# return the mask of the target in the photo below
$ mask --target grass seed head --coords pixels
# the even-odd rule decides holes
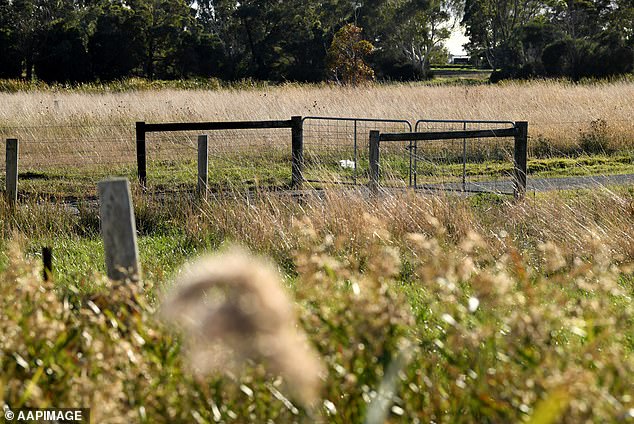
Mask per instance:
[[[296,328],[296,319],[292,304],[283,287],[281,277],[272,265],[241,250],[234,248],[223,254],[201,258],[183,271],[162,307],[162,314],[167,320],[177,323],[184,329],[187,336],[193,366],[196,373],[205,374],[231,369],[238,371],[249,360],[266,363],[272,373],[278,373],[283,376],[296,397],[305,404],[311,404],[317,399],[322,369],[319,359]]]

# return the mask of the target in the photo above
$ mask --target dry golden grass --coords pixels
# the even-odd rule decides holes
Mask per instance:
[[[298,219],[307,218],[316,232],[340,237],[341,249],[355,255],[364,250],[367,228],[366,215],[375,217],[383,222],[397,244],[403,243],[409,233],[419,233],[438,238],[449,244],[455,244],[473,232],[480,234],[487,240],[488,248],[498,254],[513,244],[533,255],[539,243],[551,241],[582,256],[594,247],[588,241],[600,240],[604,247],[610,250],[615,260],[628,262],[634,259],[634,203],[631,193],[614,192],[606,188],[601,190],[564,194],[554,192],[536,195],[518,203],[502,196],[463,198],[452,194],[438,195],[423,195],[413,192],[394,192],[373,200],[356,191],[328,190],[323,195],[305,196],[300,203],[288,197],[266,194],[248,201],[220,198],[215,198],[199,210],[183,217],[167,218],[183,222],[182,230],[193,240],[199,239],[202,234],[221,234],[226,239],[239,241],[260,252],[266,252],[281,261],[303,246],[296,228]]]
[[[263,362],[277,375],[282,375],[304,405],[309,406],[317,402],[321,383],[320,377],[325,371],[316,354],[306,343],[305,335],[297,331],[297,320],[292,305],[282,284],[282,277],[272,265],[238,248],[224,254],[200,259],[183,272],[174,286],[172,293],[162,306],[163,314],[167,320],[177,323],[189,334],[191,360],[196,373],[203,375],[229,373],[239,374],[241,368],[250,360]]]
[[[77,92],[38,92],[0,93],[0,137],[17,136],[27,138],[47,137],[42,126],[60,126],[69,127],[58,131],[47,130],[53,137],[80,140],[134,140],[134,121],[158,122],[179,121],[286,119],[293,115],[348,116],[407,119],[413,122],[419,119],[526,120],[530,122],[530,133],[533,138],[541,136],[556,144],[570,143],[578,139],[580,131],[587,131],[591,122],[598,119],[606,120],[611,137],[619,144],[631,142],[631,133],[634,126],[634,83],[626,81],[580,85],[559,81],[536,81],[495,85],[463,86],[424,86],[412,84],[384,85],[351,88],[335,86],[292,85],[243,90],[225,89],[214,91],[185,91],[171,90],[92,94]]]
[[[18,249],[8,253],[10,262],[0,279],[0,392],[7,405],[49,406],[53,403],[91,406],[98,422],[237,422],[362,422],[384,392],[394,392],[382,412],[393,422],[537,422],[546,412],[557,422],[619,422],[634,417],[633,385],[627,377],[634,372],[632,281],[634,211],[631,191],[537,195],[518,203],[499,197],[427,196],[404,191],[370,199],[361,191],[328,191],[299,199],[258,192],[247,198],[213,198],[202,204],[176,198],[153,198],[139,193],[134,202],[141,236],[161,235],[179,240],[179,245],[201,249],[233,240],[274,258],[293,287],[299,323],[328,370],[318,411],[303,411],[292,403],[303,396],[286,391],[281,378],[271,378],[259,364],[249,362],[243,374],[194,379],[180,356],[180,339],[155,320],[151,286],[114,285],[97,276],[91,278],[98,290],[83,294],[77,281],[67,286],[41,282],[37,265],[24,263]],[[99,140],[134,140],[133,121],[187,121],[286,118],[294,114],[416,118],[529,119],[533,136],[550,137],[562,146],[576,141],[592,120],[605,119],[613,143],[630,143],[634,84],[622,82],[579,86],[557,81],[470,87],[377,86],[357,88],[291,86],[244,91],[224,90],[209,92],[164,91],[115,94],[45,93],[0,94],[0,135],[60,137],[70,147],[99,148]],[[64,238],[89,238],[98,233],[98,217],[86,205],[76,215],[59,206],[25,203],[15,213],[0,202],[4,242],[15,229],[33,240],[48,233],[62,252]],[[170,249],[159,242],[145,245],[148,257]],[[88,259],[95,256],[95,245],[83,240]],[[567,142],[565,128],[573,120],[578,126]],[[176,248],[168,252],[172,258],[190,250]],[[114,149],[103,154],[115,159],[121,151]]]
[[[634,117],[631,101],[634,96],[634,82],[601,83],[580,85],[556,81],[536,81],[527,83],[510,83],[498,85],[462,86],[420,86],[409,84],[356,87],[294,85],[242,90],[224,89],[213,91],[182,91],[170,90],[99,94],[34,92],[1,94],[0,120],[8,125],[95,124],[130,124],[135,120],[157,121],[172,120],[193,120],[282,119],[294,115],[389,117],[414,120],[424,118],[526,120],[538,122],[553,122],[586,121],[598,118],[632,121]]]

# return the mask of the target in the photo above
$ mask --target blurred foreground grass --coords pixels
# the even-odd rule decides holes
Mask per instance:
[[[634,419],[634,282],[631,265],[634,258],[634,197],[630,189],[607,189],[597,192],[547,193],[519,203],[493,194],[466,198],[401,193],[371,200],[354,191],[331,191],[299,200],[277,194],[222,198],[203,204],[172,197],[157,199],[134,195],[144,278],[142,285],[114,284],[101,277],[103,259],[96,208],[85,205],[75,211],[49,204],[25,203],[12,215],[4,204],[0,211],[2,235],[2,272],[0,287],[0,394],[11,408],[79,405],[93,407],[93,422],[361,422],[384,417],[390,422],[622,422]],[[327,369],[317,405],[301,407],[296,393],[255,361],[240,371],[195,378],[183,357],[180,336],[156,319],[155,312],[182,263],[204,251],[221,249],[234,241],[273,259],[282,273],[304,331]],[[42,283],[38,255],[42,245],[54,247],[56,282]]]

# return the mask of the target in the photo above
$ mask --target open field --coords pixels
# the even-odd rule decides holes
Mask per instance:
[[[579,85],[563,82],[545,81],[472,86],[378,85],[357,88],[293,85],[247,89],[127,91],[112,93],[99,93],[68,90],[0,93],[0,138],[17,137],[20,141],[20,167],[27,192],[73,196],[84,193],[94,196],[94,184],[100,176],[110,172],[133,177],[136,159],[134,121],[175,122],[286,119],[293,115],[341,116],[406,119],[414,126],[418,119],[529,120],[529,174],[534,177],[549,176],[617,174],[631,172],[634,125],[634,111],[630,104],[634,94],[634,83],[627,81]],[[264,187],[284,187],[290,172],[290,139],[288,130],[224,131],[210,133],[210,185],[219,189],[229,186]],[[308,165],[307,178],[312,180],[367,181],[367,136],[370,126],[360,128],[357,154],[352,152],[351,123],[305,121],[305,153]],[[150,180],[161,190],[193,186],[195,180],[196,132],[148,135],[148,155]],[[461,143],[457,142],[444,151],[449,144],[419,146],[420,166],[417,171],[423,182],[458,181],[461,174]],[[512,139],[494,145],[478,140],[469,146],[470,157],[466,172],[474,181],[507,175]],[[409,153],[405,145],[395,145],[390,154],[383,152],[384,165],[396,186],[408,181]],[[339,160],[356,158],[358,167],[355,176],[339,167]],[[409,131],[403,124],[393,123],[380,128],[385,131]],[[486,145],[493,155],[481,155]]]
[[[589,131],[591,122],[600,119],[606,121],[613,142],[617,145],[629,141],[634,118],[631,100],[634,96],[634,82],[600,83],[577,85],[565,82],[546,81],[521,83],[511,82],[500,85],[455,86],[430,86],[410,84],[392,85],[377,85],[353,88],[334,86],[308,86],[294,85],[258,88],[248,90],[182,91],[170,90],[93,94],[77,92],[34,92],[0,93],[0,120],[3,137],[10,136],[6,127],[15,127],[16,136],[36,135],[45,126],[68,126],[61,135],[80,140],[84,138],[106,139],[117,138],[133,141],[133,122],[138,121],[153,122],[235,120],[288,119],[291,115],[312,116],[352,116],[376,118],[396,118],[414,121],[418,119],[470,119],[530,121],[532,138],[542,137],[558,148],[578,140],[578,131]],[[81,134],[82,126],[94,126],[92,134]]]
[[[96,181],[112,173],[134,179],[134,122],[264,119],[287,119],[292,115],[321,115],[383,117],[529,120],[530,128],[529,176],[565,176],[633,173],[634,84],[625,82],[578,85],[556,82],[531,82],[496,86],[442,87],[405,85],[344,88],[291,85],[247,90],[126,92],[101,94],[33,92],[0,95],[0,136],[32,141],[33,155],[24,157],[20,192],[78,197],[72,207],[26,195],[15,210],[0,199],[0,396],[9,407],[91,406],[93,423],[217,422],[234,423],[470,423],[474,422],[611,423],[634,421],[634,190],[630,187],[536,193],[520,201],[491,193],[466,197],[398,190],[371,199],[363,189],[348,187],[292,195],[259,188],[283,188],[290,178],[290,134],[260,133],[260,139],[224,134],[210,153],[211,194],[206,202],[189,195],[195,184],[195,133],[156,138],[147,178],[161,190],[145,192],[132,184],[143,278],[141,283],[117,284],[106,280],[98,208],[93,199]],[[215,287],[199,297],[210,310],[235,312],[207,322],[202,331],[222,342],[203,346],[166,321],[165,303],[184,264],[206,252],[227,252],[236,243],[270,260],[280,277],[267,277],[266,267],[255,260],[244,265],[230,252],[213,264],[221,272],[249,286],[277,310],[262,315],[255,301]],[[505,176],[510,170],[504,143],[469,163],[467,173],[475,178]],[[256,333],[294,315],[319,363],[297,343]],[[461,168],[450,162],[442,174],[421,165],[419,172],[430,179],[458,181]],[[53,247],[54,281],[41,281],[41,247]],[[384,163],[400,174],[407,161],[401,149],[386,150]],[[350,172],[323,160],[318,172]],[[291,303],[283,298],[269,279],[279,281]],[[320,158],[341,159],[344,153],[336,149]],[[46,150],[46,140],[64,145],[57,150]],[[219,197],[215,191],[225,183],[230,190]],[[201,377],[198,367],[216,370]],[[461,150],[443,152],[445,159]]]

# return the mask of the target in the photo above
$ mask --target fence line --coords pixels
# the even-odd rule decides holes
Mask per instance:
[[[369,132],[375,130],[382,134],[417,131],[480,130],[479,137],[485,136],[493,124],[512,124],[512,121],[448,120],[419,120],[412,125],[409,120],[348,117],[329,117],[309,116],[290,120],[194,123],[194,128],[210,127],[208,135],[208,187],[212,192],[234,182],[251,187],[299,188],[302,183],[318,188],[330,184],[346,184],[365,185],[370,182],[369,162],[370,158]],[[0,136],[8,138],[14,131],[20,142],[21,187],[34,188],[38,179],[64,179],[64,187],[77,183],[86,187],[109,174],[131,175],[140,168],[134,125],[108,125],[72,125],[0,126]],[[463,138],[456,140],[410,140],[380,145],[382,186],[419,187],[445,181],[455,183],[461,177],[462,191],[482,180],[478,164],[488,162],[500,166],[500,170],[485,170],[487,179],[511,177],[514,146],[507,139]],[[154,191],[197,190],[197,142],[189,124],[170,123],[160,124],[147,123],[146,128],[152,131],[145,148],[146,179],[149,175]],[[574,156],[579,149],[574,140],[592,131],[592,120],[560,122],[531,121],[532,141],[528,155],[567,154]],[[559,130],[548,131],[548,126],[567,126],[572,123],[587,125],[579,131],[566,131],[571,142],[545,147]],[[613,143],[628,146],[625,132],[621,131]],[[608,123],[629,121],[607,119]],[[251,122],[270,122],[274,124],[251,124]],[[290,135],[279,129],[291,129]]]
[[[434,142],[432,141],[463,139],[462,170],[462,191],[466,191],[466,166],[467,162],[466,149],[466,139],[473,139],[509,137],[514,137],[513,162],[513,192],[516,197],[520,198],[524,196],[526,190],[528,122],[492,121],[469,121],[447,120],[420,120],[415,125],[417,132],[403,133],[381,133],[374,131],[370,133],[370,159],[369,173],[371,178],[370,185],[373,192],[377,191],[380,170],[379,163],[380,142],[407,142],[409,142],[409,149],[414,151],[414,157],[418,156],[417,149],[419,141]],[[439,124],[462,124],[462,129],[446,130],[441,131],[437,130],[419,131],[420,124]],[[467,124],[481,124],[492,125],[511,124],[511,128],[466,129]],[[414,182],[413,187],[417,189],[417,169],[410,170],[410,175],[414,173]],[[418,166],[416,161],[414,166]]]
[[[304,128],[305,153],[308,158],[305,171],[309,182],[316,183],[358,184],[367,182],[366,167],[368,160],[368,141],[369,132],[373,130],[392,131],[412,131],[412,125],[408,120],[352,117],[331,117],[309,116],[303,118]],[[347,168],[352,170],[351,180],[347,181],[343,172]],[[408,156],[407,151],[401,151],[404,157]],[[329,172],[323,176],[325,170]]]
[[[244,130],[255,129],[291,129],[292,160],[291,164],[292,170],[291,185],[296,188],[300,187],[303,180],[303,140],[302,117],[295,116],[288,120],[250,121],[216,122],[178,123],[158,123],[150,124],[140,121],[136,123],[136,143],[138,179],[142,187],[147,187],[147,151],[146,134],[154,132],[200,131]]]

